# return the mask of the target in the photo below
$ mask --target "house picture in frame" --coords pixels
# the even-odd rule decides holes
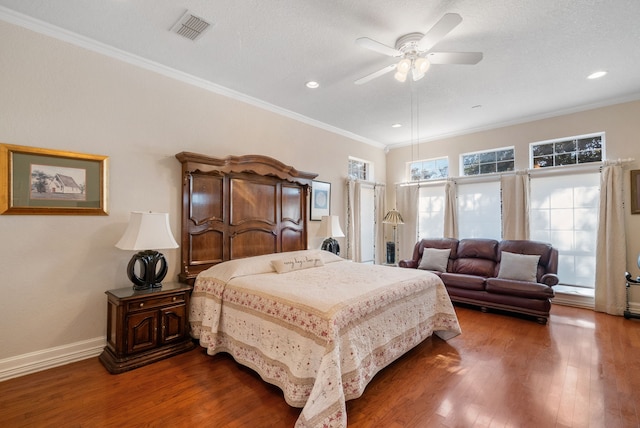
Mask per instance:
[[[0,144],[0,214],[45,215],[107,215],[108,192],[108,160],[106,156],[4,144]]]

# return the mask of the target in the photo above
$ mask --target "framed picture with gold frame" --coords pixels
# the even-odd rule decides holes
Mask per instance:
[[[631,186],[631,214],[640,214],[640,170],[630,170]]]
[[[108,157],[104,156],[15,145],[0,144],[0,214],[29,215],[108,215]]]

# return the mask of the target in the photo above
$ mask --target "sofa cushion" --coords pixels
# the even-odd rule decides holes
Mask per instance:
[[[546,285],[533,282],[520,281],[495,278],[490,278],[486,280],[486,291],[490,293],[509,295],[526,298],[539,299],[548,299],[553,298],[555,294],[552,288]]]
[[[459,241],[457,254],[457,258],[475,258],[486,259],[494,261],[497,261],[497,255],[498,241],[491,239],[486,239],[474,238],[472,239],[463,239]]]
[[[500,242],[498,249],[498,255],[503,251],[519,254],[540,255],[540,259],[539,264],[543,266],[547,266],[550,260],[553,247],[549,243],[537,241],[525,240],[504,240]]]
[[[464,288],[462,289],[481,291],[485,289],[485,278],[479,276],[453,273],[444,272],[440,276],[447,288],[451,287]]]
[[[421,260],[418,269],[431,270],[431,271],[446,272],[450,254],[452,249],[445,249],[425,248],[423,252]]]
[[[540,257],[539,255],[532,255],[516,254],[504,251],[501,251],[501,260],[499,269],[498,278],[533,282],[537,282],[537,270]]]
[[[453,264],[452,273],[464,274],[469,275],[473,275],[485,278],[492,277],[494,276],[495,267],[496,263],[491,260],[475,258],[461,258],[455,260]]]
[[[490,239],[481,239],[475,238],[473,239],[464,239],[459,241],[457,254],[457,258],[453,263],[450,271],[455,273],[480,276],[485,278],[495,276],[495,269],[497,262],[497,253],[498,241]]]

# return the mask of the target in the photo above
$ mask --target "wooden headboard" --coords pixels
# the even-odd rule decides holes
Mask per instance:
[[[218,263],[229,260],[271,253],[307,249],[307,200],[312,181],[318,174],[302,172],[275,159],[259,155],[231,156],[224,158],[216,158],[182,151],[175,156],[182,164],[182,189],[181,264],[180,281],[192,284],[198,273]]]

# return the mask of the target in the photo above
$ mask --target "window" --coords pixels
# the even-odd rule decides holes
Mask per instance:
[[[595,283],[595,262],[600,190],[600,175],[598,171],[556,175],[546,175],[542,177],[531,176],[530,211],[530,222],[531,239],[550,243],[559,250],[558,273],[561,284],[593,288]]]
[[[359,233],[360,243],[360,262],[371,264],[375,263],[375,206],[375,189],[373,184],[362,183],[360,187],[360,229]]]
[[[445,201],[444,184],[438,185],[430,185],[419,188],[418,219],[418,239],[433,238],[438,238],[444,236],[444,209]]]
[[[462,183],[458,182],[457,187],[458,211],[458,229],[460,238],[487,238],[500,240],[502,234],[501,211],[501,195],[500,182],[496,180],[489,181]]]
[[[514,171],[514,147],[509,147],[492,150],[462,154],[460,158],[462,175],[467,176]]]
[[[448,160],[447,156],[442,158],[438,158],[422,160],[408,163],[408,181],[418,181],[440,179],[448,177]]]
[[[356,180],[371,181],[373,180],[372,166],[370,162],[352,157],[349,157],[348,162],[348,178]]]
[[[534,143],[530,144],[530,166],[533,168],[539,168],[581,164],[602,161],[604,153],[604,134],[600,133]]]

